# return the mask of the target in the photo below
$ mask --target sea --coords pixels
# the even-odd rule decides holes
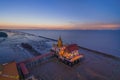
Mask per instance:
[[[64,43],[73,44],[74,44],[74,43],[79,45],[80,46],[88,48],[94,50],[106,53],[107,54],[113,55],[119,57],[120,57],[120,30],[19,30],[19,31],[27,33],[34,34],[38,36],[42,36],[50,38],[55,39],[57,40],[59,37],[60,35]]]

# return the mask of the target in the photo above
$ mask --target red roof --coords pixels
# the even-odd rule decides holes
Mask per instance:
[[[24,75],[29,73],[29,72],[24,63],[21,63],[20,66],[22,71]]]
[[[73,50],[78,50],[80,48],[76,45],[78,44],[72,44],[68,46],[67,46],[65,50],[65,51],[70,52],[75,51]]]

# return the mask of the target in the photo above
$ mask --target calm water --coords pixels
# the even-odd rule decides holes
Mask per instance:
[[[84,31],[80,30],[22,30],[20,31],[30,33],[32,34],[39,35],[55,39],[58,39],[59,36],[61,36],[64,42],[69,43],[76,43],[81,46],[96,50],[107,53],[107,54],[111,54],[117,56],[119,56],[120,58],[120,38],[119,33],[120,35],[120,30],[114,30],[116,31],[108,30],[83,30]]]

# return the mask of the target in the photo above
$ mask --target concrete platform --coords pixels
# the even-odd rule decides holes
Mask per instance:
[[[29,71],[31,75],[33,75],[36,79],[41,80],[120,80],[120,61],[112,58],[107,57],[97,54],[93,53],[93,52],[82,49],[80,49],[80,52],[85,55],[84,61],[83,59],[79,64],[77,64],[72,67],[69,66],[57,60],[57,58],[51,58],[48,60],[44,62],[34,66],[28,68]]]

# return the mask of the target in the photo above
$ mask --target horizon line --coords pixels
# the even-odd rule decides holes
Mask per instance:
[[[105,23],[107,24],[103,23],[86,23],[82,24],[78,23],[79,24],[68,24],[64,25],[66,24],[62,25],[50,25],[46,24],[42,25],[38,24],[40,25],[32,25],[28,24],[30,25],[18,24],[0,24],[0,29],[34,29],[49,30],[116,30],[120,29],[120,24],[110,23]]]

